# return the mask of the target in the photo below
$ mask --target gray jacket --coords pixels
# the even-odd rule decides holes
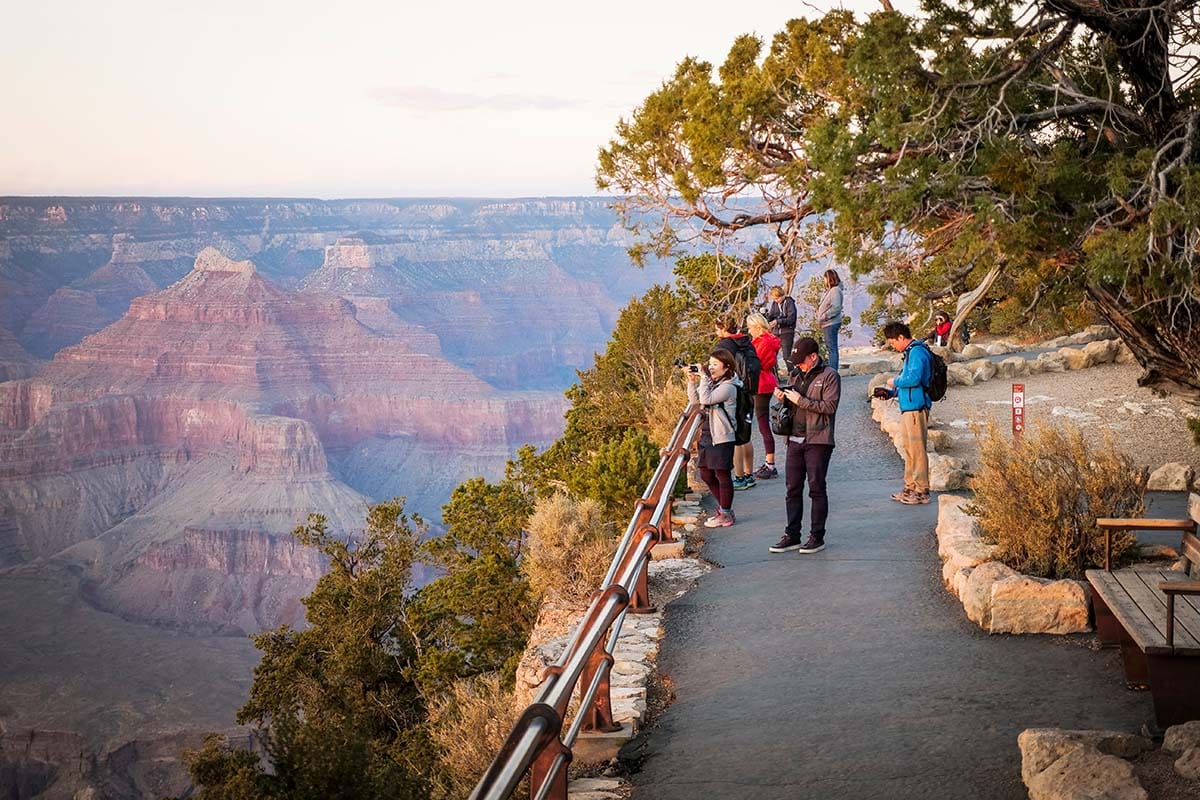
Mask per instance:
[[[805,443],[835,446],[834,433],[837,409],[840,402],[841,384],[838,372],[828,367],[823,360],[816,366],[817,374],[809,383],[795,407],[805,414]],[[794,377],[800,373],[794,372]]]
[[[819,327],[827,327],[841,322],[843,315],[843,291],[840,284],[829,288],[823,296],[818,308],[817,315]]]
[[[699,403],[705,407],[708,431],[713,444],[721,444],[735,441],[735,431],[732,423],[736,413],[736,401],[737,389],[742,383],[735,374],[731,379],[714,383],[709,375],[701,373],[699,384],[688,382],[687,387],[688,397],[691,404]]]

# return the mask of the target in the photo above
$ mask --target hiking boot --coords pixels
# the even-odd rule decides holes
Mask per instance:
[[[798,550],[803,546],[799,538],[793,538],[785,533],[776,544],[772,545],[767,549],[772,553],[783,553]]]
[[[907,487],[902,490],[891,495],[891,500],[904,503],[906,498],[910,496],[914,491]]]
[[[753,475],[746,475],[739,478],[735,478],[733,482],[735,490],[743,490],[753,488],[756,486],[756,481]]]
[[[728,527],[734,524],[735,518],[732,510],[728,511],[721,511],[709,518],[704,523],[704,527],[709,528]]]
[[[775,466],[771,464],[764,463],[754,474],[754,477],[761,479],[774,479],[778,477],[778,472]]]
[[[796,551],[803,554],[809,554],[819,552],[826,547],[822,539],[816,539],[810,535],[804,543]]]
[[[930,497],[928,492],[923,492],[913,491],[906,496],[899,500],[901,503],[910,505],[925,504],[930,504]]]

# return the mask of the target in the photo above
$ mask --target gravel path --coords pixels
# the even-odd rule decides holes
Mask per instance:
[[[1175,396],[1157,397],[1153,391],[1136,385],[1141,368],[1136,365],[1102,365],[1074,372],[1044,373],[1011,380],[996,379],[970,387],[951,386],[944,400],[933,405],[932,426],[947,431],[952,438],[952,446],[945,453],[976,463],[977,441],[969,426],[972,421],[994,420],[1006,431],[1011,429],[1011,387],[1013,382],[1024,382],[1027,424],[1033,429],[1039,424],[1074,423],[1099,442],[1106,431],[1111,432],[1117,446],[1139,464],[1155,469],[1165,463],[1178,461],[1200,467],[1200,453],[1187,426],[1187,417],[1200,414],[1196,407]]]

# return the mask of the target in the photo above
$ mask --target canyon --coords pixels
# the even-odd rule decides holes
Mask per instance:
[[[247,635],[282,624],[303,625],[303,598],[324,569],[319,557],[289,535],[311,512],[324,514],[334,529],[353,536],[371,502],[398,496],[435,524],[452,487],[470,476],[497,477],[517,446],[549,444],[562,430],[563,390],[602,347],[624,302],[669,274],[662,264],[638,271],[626,263],[627,236],[601,199],[379,201],[0,198],[0,640],[0,795],[16,797],[157,797],[187,788],[178,753],[207,730],[232,730],[257,658]]]

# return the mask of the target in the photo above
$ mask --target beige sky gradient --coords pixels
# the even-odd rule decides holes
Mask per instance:
[[[379,197],[388,196],[505,196],[591,194],[596,150],[608,141],[617,118],[628,113],[689,54],[719,63],[737,34],[752,32],[769,37],[790,18],[835,4],[762,1],[733,7],[726,1],[683,4],[614,0],[601,4],[523,0],[506,3],[322,2],[170,2],[69,0],[63,3],[6,3],[0,6],[0,194]],[[856,0],[845,7],[876,10],[878,1]]]

